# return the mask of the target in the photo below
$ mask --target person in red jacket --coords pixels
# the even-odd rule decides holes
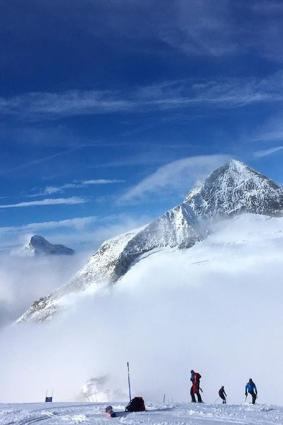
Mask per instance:
[[[193,370],[191,370],[191,377],[190,379],[192,383],[191,390],[190,389],[191,398],[192,402],[196,403],[196,397],[194,396],[197,396],[197,400],[200,404],[201,403],[203,402],[200,394],[200,390],[201,392],[202,390],[200,387],[200,383],[201,375]]]

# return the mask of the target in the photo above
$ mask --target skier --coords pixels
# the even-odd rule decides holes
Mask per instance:
[[[219,391],[218,393],[220,398],[222,399],[222,403],[225,404],[226,404],[226,399],[227,395],[225,391],[224,386],[222,386]]]
[[[196,400],[195,395],[197,395],[198,402],[201,403],[203,402],[200,394],[200,390],[202,393],[202,389],[200,387],[200,383],[201,375],[193,370],[191,370],[191,377],[190,379],[192,383],[192,386],[190,391],[192,403],[193,401],[195,404]]]
[[[247,397],[249,393],[252,397],[252,404],[256,404],[255,403],[257,396],[257,389],[255,384],[252,379],[251,377],[246,385],[245,390],[245,396]]]

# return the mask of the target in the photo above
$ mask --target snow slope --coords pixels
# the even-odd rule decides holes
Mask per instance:
[[[27,425],[37,423],[52,425],[69,424],[84,424],[105,425],[110,423],[128,425],[218,425],[229,425],[233,424],[244,425],[275,425],[283,424],[283,408],[274,406],[262,405],[226,405],[226,406],[214,404],[210,405],[174,404],[166,406],[162,405],[152,405],[148,407],[148,411],[137,413],[127,413],[123,412],[123,405],[117,403],[113,403],[114,410],[118,412],[118,417],[112,418],[105,416],[104,411],[106,404],[74,403],[59,403],[47,404],[40,403],[36,404],[16,404],[0,405],[0,425]]]

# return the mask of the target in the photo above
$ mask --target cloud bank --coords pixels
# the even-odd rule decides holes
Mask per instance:
[[[280,316],[282,288],[279,278],[282,274],[283,219],[249,216],[243,216],[226,222],[217,224],[209,238],[188,250],[164,250],[148,257],[134,266],[125,277],[110,290],[106,288],[94,295],[82,296],[73,304],[74,298],[67,299],[69,310],[52,322],[41,326],[30,325],[8,328],[1,335],[1,358],[2,370],[0,396],[2,401],[42,401],[46,388],[54,388],[56,401],[77,399],[82,387],[89,379],[107,377],[106,387],[127,398],[126,360],[131,362],[133,394],[145,396],[146,401],[156,400],[160,402],[165,392],[168,400],[189,400],[189,371],[193,368],[200,371],[202,378],[203,397],[206,402],[214,402],[220,385],[225,385],[230,402],[244,402],[244,386],[248,378],[253,377],[259,388],[259,403],[282,403],[283,386],[280,377],[283,372],[281,357],[282,347],[282,321]],[[272,394],[269,390],[272,381]],[[105,393],[105,386],[100,390]]]
[[[5,325],[17,319],[22,312],[36,299],[48,294],[56,288],[67,282],[86,259],[86,253],[73,255],[72,258],[51,256],[43,257],[11,256],[6,253],[0,253],[0,329]]]

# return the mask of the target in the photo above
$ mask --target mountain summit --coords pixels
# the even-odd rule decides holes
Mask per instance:
[[[35,302],[18,321],[34,320],[41,321],[52,317],[61,307],[64,297],[72,293],[83,291],[89,287],[98,288],[103,284],[112,284],[118,281],[136,262],[141,260],[145,254],[167,247],[190,248],[198,241],[203,240],[208,234],[208,223],[219,217],[226,218],[242,213],[261,214],[271,216],[281,215],[283,208],[283,192],[281,188],[268,178],[238,161],[233,160],[212,172],[203,183],[192,190],[181,204],[169,210],[157,219],[140,229],[119,236],[105,242],[101,246],[91,257],[88,262],[74,277],[68,284],[60,288],[52,294]]]
[[[236,214],[242,212],[247,212],[256,214],[273,215],[277,215],[282,210],[283,202],[283,197],[282,188],[266,177],[262,174],[250,168],[241,162],[236,160],[231,160],[230,162],[212,172],[202,185],[194,189],[189,193],[184,202],[191,205],[196,215],[209,217]]]
[[[25,251],[28,252],[32,255],[38,256],[39,255],[72,255],[75,253],[72,249],[59,244],[52,244],[48,241],[42,236],[38,235],[33,235],[30,240],[28,244],[25,247]]]

